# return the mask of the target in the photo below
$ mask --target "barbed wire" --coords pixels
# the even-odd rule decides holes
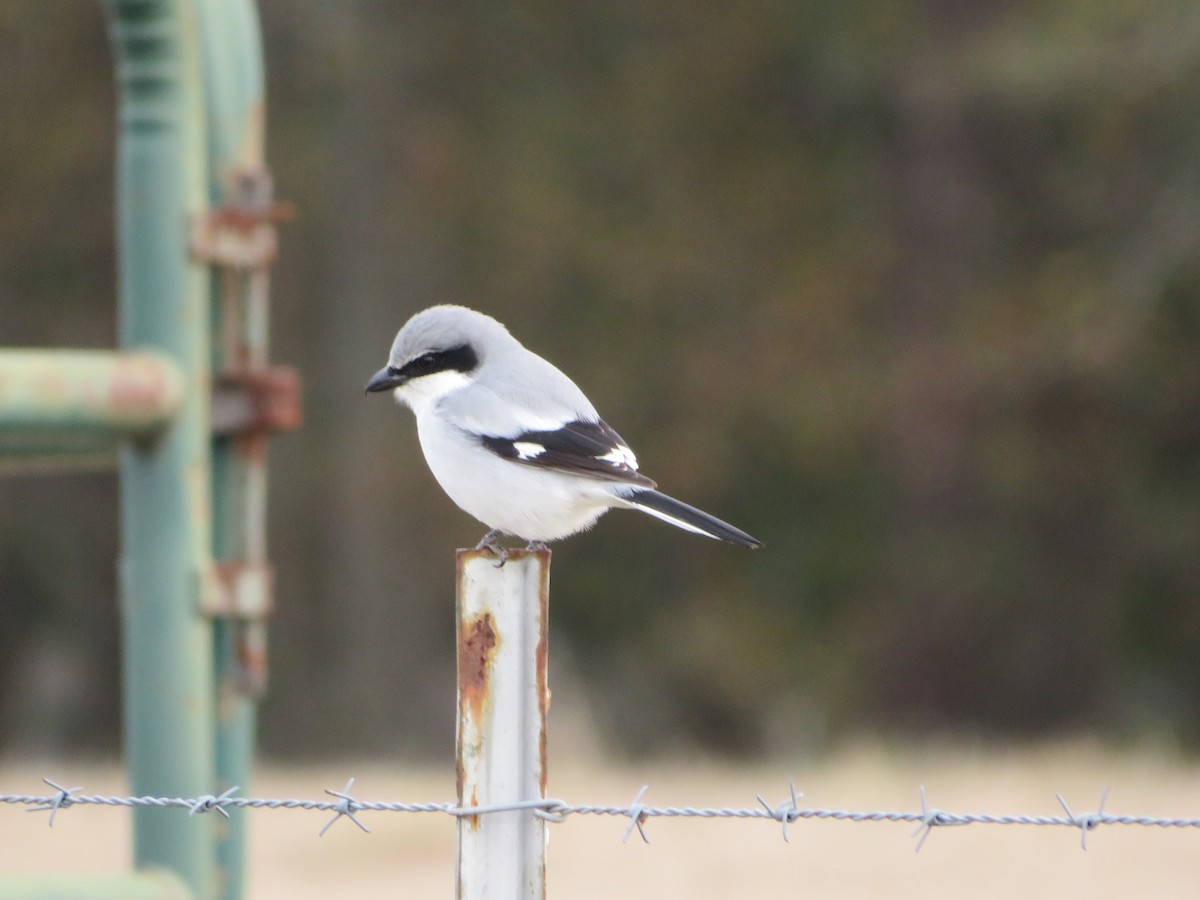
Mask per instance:
[[[627,806],[575,805],[559,799],[535,799],[483,806],[462,806],[452,803],[407,803],[358,800],[350,792],[356,779],[350,778],[342,790],[325,790],[332,800],[250,798],[237,796],[237,786],[218,794],[190,798],[143,796],[111,796],[82,794],[83,787],[65,787],[45,777],[43,782],[55,790],[53,794],[0,794],[0,804],[24,805],[27,812],[48,812],[51,828],[58,812],[77,805],[187,809],[189,815],[214,811],[228,819],[228,809],[252,808],[317,810],[335,813],[317,833],[322,837],[339,819],[346,818],[364,832],[371,831],[355,814],[363,812],[438,813],[459,817],[526,811],[552,823],[562,823],[572,816],[607,816],[629,819],[622,841],[628,841],[635,827],[644,842],[650,842],[643,827],[651,818],[713,818],[770,820],[781,824],[783,840],[789,841],[788,825],[800,820],[831,820],[853,822],[892,822],[915,823],[916,851],[920,851],[933,828],[974,824],[1071,827],[1080,830],[1082,848],[1087,850],[1087,834],[1101,826],[1139,826],[1165,828],[1200,828],[1200,818],[1173,818],[1105,813],[1108,790],[1102,792],[1097,810],[1075,814],[1061,794],[1054,795],[1066,815],[1056,816],[951,812],[928,805],[924,786],[919,789],[920,811],[859,811],[801,807],[794,783],[789,784],[789,798],[774,806],[757,794],[758,807],[659,807],[641,802],[649,786],[644,784]]]

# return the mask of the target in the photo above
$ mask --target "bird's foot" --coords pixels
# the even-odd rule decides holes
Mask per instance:
[[[528,552],[540,552],[548,550],[548,545],[542,541],[530,540],[524,549]]]
[[[499,539],[502,533],[499,529],[491,529],[479,542],[474,549],[478,551],[486,549],[491,551],[499,560],[496,564],[497,568],[501,567],[507,562],[508,556],[508,550],[499,543]]]

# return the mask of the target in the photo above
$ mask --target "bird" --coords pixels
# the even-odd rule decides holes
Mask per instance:
[[[602,420],[582,390],[556,366],[522,345],[497,319],[461,305],[435,305],[413,315],[394,337],[386,365],[371,376],[365,387],[366,394],[388,392],[414,413],[423,455],[434,477],[451,501],[489,529],[475,549],[492,551],[503,566],[508,551],[499,543],[502,535],[525,540],[530,551],[590,528],[610,508],[635,509],[693,533],[751,549],[763,546],[759,540],[718,518],[656,490],[657,484],[639,471],[637,457],[620,435]]]

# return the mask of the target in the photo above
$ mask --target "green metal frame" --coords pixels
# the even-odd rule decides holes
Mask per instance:
[[[184,374],[184,399],[177,417],[154,444],[126,444],[121,452],[121,589],[125,752],[133,794],[203,797],[216,785],[214,759],[213,628],[201,611],[204,592],[216,590],[211,544],[209,267],[190,256],[190,218],[206,212],[207,172],[197,5],[183,0],[112,0],[108,3],[118,87],[117,210],[119,340],[123,349],[153,348],[173,359]],[[134,811],[134,863],[137,868],[163,867],[177,872],[199,898],[216,897],[215,824],[211,816],[180,817],[167,810],[140,807]]]
[[[265,684],[264,617],[269,610],[271,581],[265,548],[266,439],[298,416],[228,415],[219,429],[214,420],[214,384],[249,408],[282,382],[267,366],[266,268],[274,254],[270,182],[263,168],[263,77],[260,36],[254,0],[106,0],[115,63],[119,122],[116,173],[120,351],[0,350],[0,460],[105,454],[119,444],[124,741],[131,791],[138,795],[199,797],[248,783],[253,755],[256,698]],[[180,816],[177,810],[138,808],[134,812],[134,873],[98,880],[49,875],[44,881],[4,882],[16,895],[65,896],[91,883],[87,896],[147,896],[240,897],[244,894],[245,822],[239,809],[227,820],[217,815]],[[294,379],[283,378],[286,400],[296,403]]]

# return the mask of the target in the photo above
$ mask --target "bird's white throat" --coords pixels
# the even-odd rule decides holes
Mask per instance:
[[[473,379],[463,372],[448,370],[413,379],[396,388],[393,393],[396,400],[406,405],[415,413],[419,415],[439,400],[446,396],[471,384]]]

